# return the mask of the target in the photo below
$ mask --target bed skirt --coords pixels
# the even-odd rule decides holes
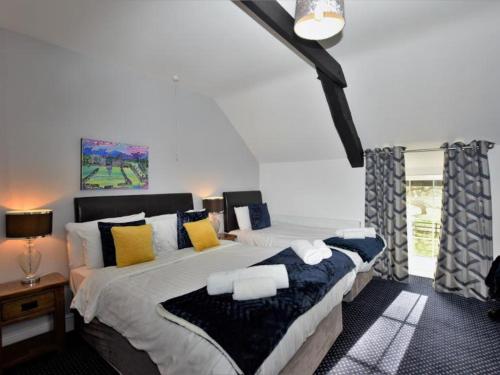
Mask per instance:
[[[103,359],[123,375],[133,375],[137,374],[154,375],[160,374],[158,368],[146,352],[134,348],[127,339],[112,328],[95,319],[88,324],[84,324],[82,318],[77,311],[73,311],[75,315],[75,327],[83,339],[93,347]],[[315,331],[299,349],[280,373],[288,375],[312,375],[315,371],[343,329],[341,304],[338,304],[320,323]]]
[[[343,301],[346,302],[351,302],[355,299],[368,283],[372,280],[373,276],[373,269],[372,267],[369,271],[365,272],[361,272],[357,274],[354,282],[352,288],[349,293],[344,296]]]

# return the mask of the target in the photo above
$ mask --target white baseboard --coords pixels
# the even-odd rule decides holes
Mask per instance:
[[[4,327],[2,331],[2,347],[48,332],[53,329],[53,321],[52,316],[42,316],[42,317],[25,322],[23,322]],[[66,332],[72,331],[74,328],[74,317],[72,313],[68,313],[65,317],[65,324]]]

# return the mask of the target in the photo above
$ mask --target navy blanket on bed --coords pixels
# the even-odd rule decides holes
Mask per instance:
[[[367,237],[363,239],[346,239],[339,237],[334,237],[327,239],[324,241],[328,246],[332,246],[352,251],[358,253],[364,262],[369,262],[375,258],[380,252],[384,250],[385,244],[382,238],[377,235],[376,238]]]
[[[294,321],[321,300],[339,280],[354,268],[353,262],[343,253],[334,250],[332,257],[314,266],[307,265],[295,254],[290,247],[256,265],[284,264],[288,271],[290,288],[286,289],[279,289],[276,296],[272,297],[245,301],[234,301],[231,294],[208,296],[206,287],[166,301],[160,304],[167,311],[201,328],[224,349],[245,374],[254,374],[280,341]]]

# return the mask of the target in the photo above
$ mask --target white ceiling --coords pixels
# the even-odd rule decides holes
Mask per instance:
[[[154,78],[168,79],[175,74],[181,76],[181,85],[215,98],[257,158],[262,162],[325,159],[342,157],[344,152],[334,129],[322,91],[313,69],[230,1],[144,0],[0,0],[0,26],[93,57],[125,65]],[[347,25],[341,37],[324,43],[343,66],[349,86],[346,92],[363,145],[371,147],[395,142],[405,144],[434,143],[459,137],[474,137],[479,133],[493,138],[500,116],[492,99],[498,97],[500,84],[496,67],[500,62],[499,42],[500,24],[495,16],[500,13],[500,1],[392,0],[346,0]],[[292,14],[295,1],[280,1]]]

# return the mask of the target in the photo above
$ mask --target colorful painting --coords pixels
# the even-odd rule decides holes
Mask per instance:
[[[148,147],[142,146],[137,146],[121,143],[88,139],[81,139],[81,190],[88,190],[113,189],[148,189]]]

